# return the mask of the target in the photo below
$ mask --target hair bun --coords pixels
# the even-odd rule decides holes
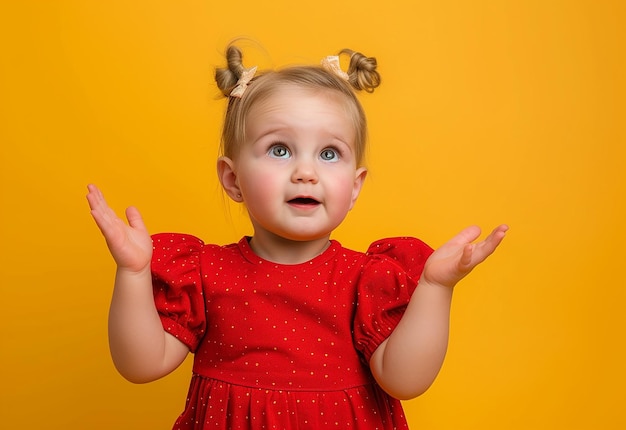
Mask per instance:
[[[215,79],[218,87],[227,98],[234,87],[235,87],[245,68],[242,61],[243,57],[242,52],[239,48],[233,45],[228,45],[226,52],[227,68],[217,68],[215,72]]]
[[[375,57],[368,57],[361,53],[348,49],[344,49],[340,51],[340,55],[345,54],[350,56],[350,61],[348,70],[349,80],[350,84],[357,90],[363,90],[369,93],[373,92],[381,83],[380,75],[377,70],[377,62]]]

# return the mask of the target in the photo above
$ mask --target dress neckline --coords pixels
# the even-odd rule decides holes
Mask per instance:
[[[341,244],[338,241],[331,239],[328,247],[323,252],[311,259],[302,263],[290,264],[285,264],[268,260],[261,257],[256,254],[251,247],[249,242],[251,238],[250,236],[244,236],[238,243],[238,247],[245,259],[249,262],[256,265],[262,265],[274,267],[289,268],[297,269],[303,267],[312,267],[322,264],[335,257],[341,248]]]

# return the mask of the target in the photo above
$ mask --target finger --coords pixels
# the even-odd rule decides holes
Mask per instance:
[[[468,268],[472,265],[472,261],[473,251],[474,245],[470,243],[463,248],[462,254],[459,260],[459,266],[464,269]]]
[[[141,215],[137,208],[131,206],[126,209],[126,217],[130,226],[135,229],[141,231],[146,232],[147,230],[145,224]]]
[[[91,214],[102,233],[107,237],[114,232],[118,224],[123,222],[108,205],[102,192],[94,185],[90,184],[88,187],[89,191],[87,197],[91,210]]]
[[[106,201],[102,192],[94,185],[90,185],[89,188],[90,190],[87,196],[87,199],[92,210],[101,213],[103,217],[116,217],[114,212],[108,205]]]
[[[98,188],[93,184],[89,184],[87,188],[88,188],[88,192],[87,197],[86,195],[90,208],[93,210],[97,208],[102,204],[103,198],[102,194]]]
[[[86,196],[91,210],[91,214],[99,228],[102,230],[107,223],[106,210],[108,207],[100,190],[93,184],[89,184],[88,187],[89,192]]]
[[[460,243],[465,244],[470,243],[477,239],[481,235],[481,231],[480,227],[474,225],[465,228],[450,240],[450,242],[455,243]]]
[[[491,233],[485,240],[485,242],[491,243],[494,249],[499,245],[506,235],[506,233],[509,229],[508,225],[503,224],[495,228]]]
[[[105,237],[107,238],[114,233],[117,229],[117,223],[123,223],[110,209],[106,210],[100,210],[103,208],[96,208],[91,211],[91,214],[98,227]]]
[[[477,248],[476,254],[477,262],[481,262],[485,260],[489,255],[491,255],[500,244],[504,238],[508,229],[508,225],[500,225],[494,229],[488,237],[483,241],[477,244],[476,248]]]

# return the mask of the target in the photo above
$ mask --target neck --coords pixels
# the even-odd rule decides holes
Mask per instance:
[[[323,253],[330,246],[329,235],[317,239],[301,241],[292,240],[273,235],[255,233],[250,242],[251,249],[260,257],[266,260],[281,264],[298,264],[303,263],[312,259]]]

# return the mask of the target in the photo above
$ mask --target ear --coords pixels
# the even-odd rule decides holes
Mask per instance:
[[[364,167],[360,167],[362,168],[357,169],[355,174],[355,178],[353,186],[352,197],[350,208],[351,209],[353,208],[359,195],[361,190],[364,183],[365,178],[367,175],[367,169]]]
[[[228,157],[223,156],[218,158],[217,163],[217,167],[218,177],[224,190],[232,200],[239,202],[243,202],[242,195],[238,183],[234,162]]]

